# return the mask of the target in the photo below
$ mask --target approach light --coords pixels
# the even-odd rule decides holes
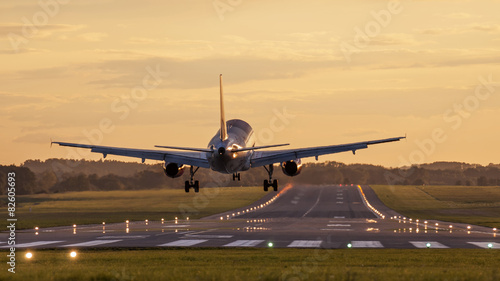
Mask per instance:
[[[269,242],[268,245],[269,248],[271,248],[275,245],[271,242]]]
[[[352,244],[350,243],[348,243],[347,246],[347,248],[352,248]]]
[[[492,243],[488,243],[488,245],[487,245],[489,249],[492,249],[493,248],[493,244]]]
[[[25,256],[27,259],[31,259],[33,256],[34,255],[30,252],[27,252]]]
[[[432,247],[431,246],[431,243],[427,243],[426,246],[428,248]]]
[[[468,227],[467,225],[467,229],[470,230],[471,228],[470,224]]]
[[[76,224],[73,224],[73,228],[76,228]]]
[[[70,254],[71,259],[72,258],[76,258],[77,254],[76,251],[72,251]]]

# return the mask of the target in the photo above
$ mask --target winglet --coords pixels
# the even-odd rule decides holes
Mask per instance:
[[[220,74],[220,123],[221,121],[220,126],[221,126],[220,131],[220,139],[223,141],[227,139],[228,138],[227,133],[227,127],[225,119],[224,108],[223,95],[222,76],[222,74]]]

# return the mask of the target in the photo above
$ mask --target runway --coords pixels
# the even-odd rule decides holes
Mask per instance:
[[[323,248],[327,249],[346,248],[485,248],[500,249],[500,242],[495,232],[491,228],[435,221],[427,221],[423,218],[405,218],[384,205],[369,186],[345,185],[292,185],[284,187],[279,193],[270,192],[260,200],[249,206],[197,220],[157,220],[128,222],[101,225],[71,226],[19,231],[16,234],[16,248],[27,249],[52,248],[65,248],[70,249],[112,247],[224,247]],[[2,233],[0,248],[7,248],[7,233]]]

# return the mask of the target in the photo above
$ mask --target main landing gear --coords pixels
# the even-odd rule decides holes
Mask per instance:
[[[240,176],[240,173],[233,173],[233,181],[235,181],[237,179],[239,182],[241,178]]]
[[[275,191],[278,191],[278,182],[275,178],[275,180],[272,180],[272,175],[274,170],[274,166],[271,164],[270,164],[268,169],[265,165],[264,167],[268,173],[269,177],[269,180],[264,180],[263,187],[264,185],[264,191],[266,191],[267,192],[269,187],[273,187],[274,192]]]
[[[195,168],[197,169],[195,171],[193,166],[191,166],[190,169],[190,181],[185,181],[185,192],[188,193],[191,187],[194,189],[195,193],[198,193],[199,191],[199,181],[194,181],[194,176],[197,171],[198,171],[199,167]]]

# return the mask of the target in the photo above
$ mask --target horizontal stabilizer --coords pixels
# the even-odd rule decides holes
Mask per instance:
[[[213,152],[213,150],[209,149],[199,148],[195,148],[179,147],[167,146],[163,146],[155,145],[155,147],[159,148],[163,148],[179,150],[195,151],[204,152]]]
[[[233,150],[230,151],[233,152],[237,152],[251,150],[255,150],[268,148],[275,147],[286,146],[290,144],[278,144],[276,145],[259,146],[249,147],[241,148]]]

